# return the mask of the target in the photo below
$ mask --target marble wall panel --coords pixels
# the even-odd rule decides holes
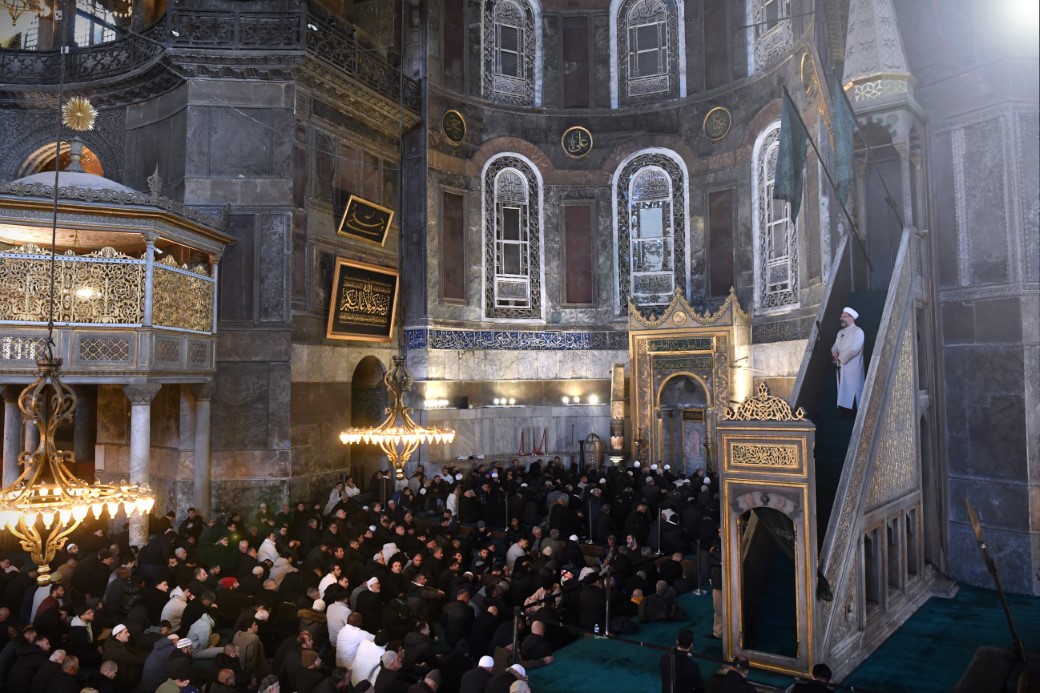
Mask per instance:
[[[797,375],[801,365],[807,340],[792,340],[788,341],[759,344],[753,344],[751,348],[752,357],[750,367],[757,371],[768,373],[772,376],[782,376],[793,377]]]
[[[1005,191],[1008,162],[1004,160],[1004,139],[1007,135],[1003,117],[996,117],[964,128],[964,152],[962,162],[965,182],[970,181],[962,192],[967,198],[965,202],[967,218],[962,220],[964,225],[962,232],[970,235],[969,255],[965,260],[969,263],[971,279],[979,283],[1003,282],[1009,279],[1008,254],[1008,220]]]
[[[1027,533],[987,527],[985,533],[988,552],[999,567],[1003,588],[1009,592],[1019,594],[1037,594],[1037,579],[1032,571],[1036,554],[1035,550],[1030,556],[1031,538]],[[952,521],[949,525],[949,552],[952,558],[949,564],[949,574],[952,579],[976,585],[992,586],[992,578],[987,571],[970,524]]]
[[[257,483],[269,479],[273,480],[290,477],[291,472],[291,456],[289,450],[233,450],[229,451],[213,451],[211,458],[211,477],[214,483],[219,480],[252,480]]]
[[[129,442],[129,403],[120,385],[99,385],[97,389],[97,442],[99,446],[106,443],[119,444],[125,444]]]
[[[259,219],[259,266],[257,299],[258,315],[259,321],[263,323],[284,323],[289,321],[289,285],[290,281],[289,262],[291,255],[291,210],[280,214],[262,214]]]
[[[967,479],[951,477],[949,483],[950,497],[961,501],[950,504],[951,520],[955,522],[968,523],[967,509],[962,499],[966,498],[971,501],[988,532],[990,527],[1013,531],[1026,532],[1030,531],[1029,490],[1025,483],[989,481],[982,483],[975,479]]]
[[[263,449],[267,447],[269,430],[270,380],[267,364],[239,363],[224,363],[219,367],[216,378],[216,386],[211,406],[213,439],[212,445],[213,451]]]
[[[565,352],[560,355],[559,371],[557,377],[565,379],[572,378],[581,378],[586,377],[588,361],[587,352]]]

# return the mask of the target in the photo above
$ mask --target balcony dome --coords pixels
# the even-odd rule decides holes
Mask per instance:
[[[139,194],[139,191],[102,176],[84,172],[61,171],[58,175],[58,188],[74,187],[99,191],[103,190],[133,194]],[[53,171],[46,171],[26,176],[10,182],[11,186],[45,186],[53,191],[55,176]]]

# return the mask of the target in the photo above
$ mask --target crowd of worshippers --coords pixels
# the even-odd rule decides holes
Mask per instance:
[[[283,506],[276,513],[263,504],[253,513],[204,518],[190,508],[182,519],[173,512],[147,518],[150,538],[143,548],[130,547],[127,524],[121,533],[105,533],[111,522],[85,522],[52,562],[49,584],[37,585],[38,567],[23,554],[0,557],[0,689],[25,693],[63,693],[94,689],[100,693],[295,692],[510,693],[528,691],[527,670],[552,664],[554,651],[572,640],[610,627],[622,633],[641,622],[684,618],[675,596],[707,582],[708,572],[682,557],[718,543],[718,508],[713,481],[698,472],[689,478],[654,464],[578,472],[556,460],[522,466],[519,462],[427,477],[421,466],[405,483],[394,483],[389,472],[376,472],[363,493],[351,477],[336,485],[326,501]]]

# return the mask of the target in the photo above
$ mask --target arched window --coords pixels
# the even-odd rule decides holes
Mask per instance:
[[[488,319],[542,320],[541,196],[541,181],[532,163],[516,154],[504,154],[493,159],[486,165],[483,178],[485,241],[484,263],[485,269],[484,313]]]
[[[749,74],[765,69],[780,59],[793,44],[793,33],[790,18],[790,0],[748,0],[748,16],[752,18],[749,23]]]
[[[537,29],[540,24],[540,8],[536,3],[525,0],[486,0],[484,7],[483,36],[483,51],[484,73],[483,86],[484,96],[490,100],[521,105],[540,105],[541,37]]]
[[[669,303],[676,287],[687,288],[688,246],[687,240],[686,193],[687,172],[681,160],[673,153],[666,150],[646,150],[626,159],[615,175],[613,190],[616,237],[617,282],[616,287],[617,309],[622,315],[627,312],[629,297],[636,305],[663,305]]]
[[[672,0],[613,0],[611,12],[612,106],[616,107],[663,98],[685,96],[685,78],[680,68],[685,50],[683,33],[677,29],[682,26],[682,3],[677,4]]]
[[[77,0],[74,33],[76,45],[82,47],[98,44],[115,40],[116,32],[112,27],[117,21],[116,16],[111,12],[98,0]]]
[[[779,141],[780,123],[776,120],[761,134],[756,142],[753,159],[754,163],[754,253],[756,306],[760,312],[796,307],[799,303],[798,236],[796,224],[791,220],[789,202],[772,198]]]

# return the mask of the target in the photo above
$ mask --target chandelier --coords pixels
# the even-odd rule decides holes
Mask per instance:
[[[420,444],[450,444],[455,438],[455,430],[420,426],[410,416],[412,409],[404,405],[404,393],[411,389],[413,382],[405,364],[405,357],[393,356],[393,367],[384,375],[384,381],[393,404],[386,409],[386,417],[378,426],[350,428],[339,435],[342,444],[376,444],[387,455],[391,466],[395,468],[397,479],[404,479],[404,466]]]
[[[55,435],[60,424],[72,421],[77,401],[76,395],[58,376],[63,361],[53,355],[56,248],[61,141],[60,129],[55,148],[56,159],[53,204],[50,263],[51,267],[48,329],[44,356],[37,360],[37,378],[19,394],[18,404],[23,416],[34,424],[39,433],[39,443],[35,451],[23,453],[18,459],[23,471],[12,484],[0,490],[0,530],[7,529],[18,539],[22,548],[39,567],[37,582],[42,585],[49,582],[50,564],[69,536],[91,513],[98,520],[105,509],[113,518],[121,507],[128,516],[135,512],[146,514],[153,508],[154,500],[147,485],[88,483],[76,477],[70,468],[75,462],[73,452],[57,449]],[[77,130],[89,130],[93,124],[93,117],[85,117],[94,109],[84,100],[74,100],[64,112],[66,124]],[[59,85],[59,104],[63,85],[63,78]],[[64,74],[64,53],[62,53],[62,78]]]
[[[23,14],[30,13],[36,14],[42,17],[50,16],[50,8],[45,5],[41,0],[0,0],[0,6],[7,11],[11,18],[12,26],[17,24],[18,20]]]

